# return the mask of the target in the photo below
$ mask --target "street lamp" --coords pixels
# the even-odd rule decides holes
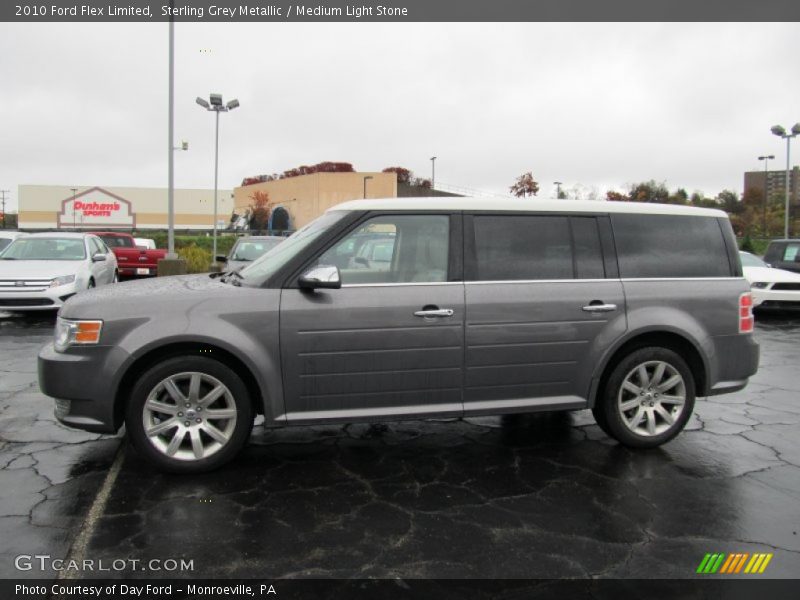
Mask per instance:
[[[557,199],[560,199],[561,197],[561,186],[563,182],[557,181],[556,180],[553,184],[557,186]]]
[[[762,217],[762,231],[764,236],[767,237],[766,213],[768,196],[768,164],[769,160],[772,160],[776,157],[773,155],[767,155],[763,156],[759,156],[758,160],[763,160],[765,165],[764,170],[765,175],[764,182],[763,216]]]
[[[791,133],[787,133],[784,127],[780,125],[775,125],[770,129],[773,134],[786,140],[787,145],[786,158],[785,197],[785,217],[784,238],[789,239],[789,225],[790,191],[790,140],[800,134],[800,121],[791,128]]]
[[[434,156],[430,158],[432,165],[431,189],[432,195],[435,195],[435,161],[438,157]]]
[[[364,176],[363,179],[363,198],[366,199],[367,187],[367,180],[369,180],[373,179],[373,176]]]
[[[240,106],[239,100],[234,99],[223,105],[222,95],[212,93],[209,97],[209,102],[199,97],[196,98],[196,103],[208,111],[215,113],[215,157],[214,180],[213,232],[213,246],[212,255],[216,262],[217,250],[217,223],[218,217],[217,213],[218,203],[218,171],[219,127],[219,116],[221,112],[227,112]]]

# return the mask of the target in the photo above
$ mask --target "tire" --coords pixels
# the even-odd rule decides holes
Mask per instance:
[[[87,284],[87,289],[91,289],[95,288],[95,282],[93,278],[90,278]]]
[[[115,269],[111,282],[112,284],[120,282],[119,281],[119,276],[117,271]]]
[[[613,369],[604,388],[601,401],[593,410],[599,426],[623,445],[634,448],[653,448],[668,442],[681,432],[690,418],[695,402],[695,384],[693,375],[685,361],[673,350],[661,347],[645,347],[633,351],[622,359]]]
[[[252,405],[247,388],[241,379],[232,369],[213,359],[200,356],[183,356],[169,359],[152,367],[141,376],[132,391],[126,410],[126,427],[135,448],[150,462],[161,470],[176,473],[199,473],[213,470],[232,460],[246,443],[252,429],[254,417]],[[211,411],[215,411],[215,419],[207,418]]]

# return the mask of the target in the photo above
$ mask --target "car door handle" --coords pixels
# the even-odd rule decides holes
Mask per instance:
[[[586,312],[609,312],[613,311],[617,309],[617,304],[594,303],[590,303],[590,304],[582,307],[582,310]]]
[[[428,309],[414,312],[414,316],[421,317],[451,317],[455,314],[453,309]]]

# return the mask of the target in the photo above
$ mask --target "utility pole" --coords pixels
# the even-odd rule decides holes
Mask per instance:
[[[0,190],[0,201],[2,205],[2,228],[5,229],[6,227],[6,194],[11,192],[8,190]]]

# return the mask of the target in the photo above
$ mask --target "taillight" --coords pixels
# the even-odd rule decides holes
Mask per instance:
[[[751,293],[742,293],[739,298],[739,333],[751,333],[754,327],[753,306],[753,301]]]

